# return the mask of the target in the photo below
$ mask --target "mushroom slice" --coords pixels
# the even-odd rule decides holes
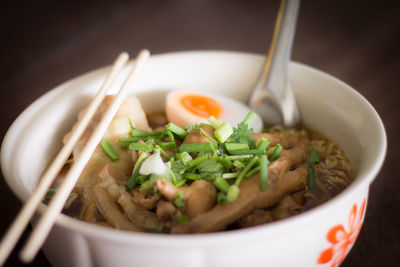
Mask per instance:
[[[163,226],[158,220],[157,216],[152,212],[148,210],[142,208],[137,205],[132,201],[132,197],[128,192],[122,191],[118,199],[118,203],[120,204],[127,216],[130,221],[139,226],[149,230],[162,230]]]

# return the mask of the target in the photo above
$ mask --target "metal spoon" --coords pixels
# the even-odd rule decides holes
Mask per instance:
[[[250,107],[261,116],[265,123],[270,124],[282,124],[289,127],[296,126],[301,123],[301,117],[291,85],[288,74],[288,70],[291,52],[300,0],[282,0],[280,6],[276,21],[274,32],[267,58],[261,74],[257,81],[256,85],[249,101]]]

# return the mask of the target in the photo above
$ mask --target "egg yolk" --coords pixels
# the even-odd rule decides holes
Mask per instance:
[[[218,119],[222,111],[222,106],[215,100],[209,97],[200,95],[187,95],[183,97],[182,97],[180,101],[182,106],[194,114],[201,117],[208,118],[211,116],[213,116]]]

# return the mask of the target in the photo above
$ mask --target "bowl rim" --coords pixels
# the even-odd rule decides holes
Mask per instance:
[[[63,214],[59,214],[56,220],[56,224],[65,229],[87,236],[127,243],[136,242],[146,245],[152,246],[156,245],[181,246],[204,246],[212,244],[220,244],[230,242],[242,242],[246,239],[256,239],[260,237],[260,232],[266,232],[274,235],[290,229],[296,229],[303,225],[307,224],[322,216],[332,207],[344,201],[352,195],[355,190],[369,185],[377,175],[382,167],[385,157],[387,149],[387,139],[384,126],[377,112],[364,96],[344,82],[331,75],[313,67],[297,62],[292,61],[289,64],[302,68],[331,80],[347,89],[366,105],[379,124],[379,132],[381,143],[380,149],[377,154],[375,164],[369,168],[365,177],[356,179],[344,190],[335,197],[320,205],[300,214],[275,222],[263,225],[232,231],[208,233],[204,234],[176,235],[152,234],[117,230],[95,225],[80,221]],[[5,135],[1,149],[1,162],[3,175],[8,185],[17,196],[24,202],[28,199],[29,194],[20,191],[10,184],[10,180],[13,175],[4,166],[4,146],[8,142],[10,133],[14,130],[15,126],[21,118],[31,111],[34,105],[38,105],[48,97],[56,93],[69,83],[90,77],[105,74],[107,69],[111,66],[105,66],[85,73],[68,80],[50,90],[30,104],[16,119],[12,124]],[[252,57],[258,57],[265,58],[265,56],[260,54],[240,51],[218,50],[190,50],[188,51],[181,51],[169,52],[152,55],[151,59],[161,59],[166,57],[199,55],[202,56],[220,55]],[[46,207],[43,203],[38,211],[42,212]]]

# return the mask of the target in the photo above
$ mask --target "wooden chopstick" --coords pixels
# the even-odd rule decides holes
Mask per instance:
[[[56,176],[64,165],[71,153],[76,143],[82,135],[99,106],[103,100],[107,92],[130,57],[125,51],[118,56],[113,65],[112,68],[97,94],[90,104],[87,110],[79,123],[72,133],[69,139],[56,156],[40,180],[38,185],[33,193],[26,202],[0,243],[0,266],[2,266],[23,232],[37,208],[43,199],[49,188],[53,182]]]
[[[87,143],[71,167],[66,177],[39,221],[22,251],[20,255],[21,260],[25,262],[29,262],[33,259],[40,248],[51,229],[55,221],[57,216],[61,211],[66,200],[71,192],[83,170],[107,129],[123,101],[126,95],[128,90],[135,78],[138,70],[149,57],[149,52],[146,50],[142,50],[136,59],[130,73],[109,107]]]
[[[128,90],[135,78],[138,70],[149,57],[149,52],[146,50],[142,50],[136,59],[130,73],[119,91],[90,138],[84,148],[80,153],[67,174],[65,179],[50,202],[48,207],[43,214],[22,251],[20,255],[22,261],[29,262],[33,259],[40,248],[51,229],[55,221],[57,216],[61,211],[67,198],[73,189],[79,177],[83,170],[107,129],[112,120],[126,96]]]

